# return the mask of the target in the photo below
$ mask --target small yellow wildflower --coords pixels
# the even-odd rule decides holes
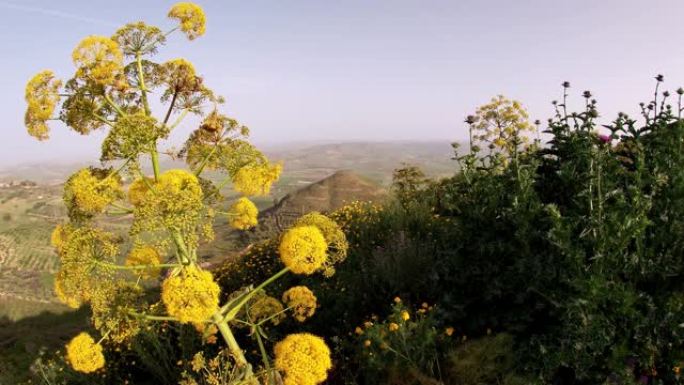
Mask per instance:
[[[371,341],[367,339],[367,340],[364,341],[364,346],[366,347],[370,347],[371,345]]]
[[[674,368],[673,366],[673,371],[677,377],[678,375],[679,377],[681,370],[680,366],[676,366]]]
[[[364,331],[363,330],[362,328],[357,326],[355,329],[355,333],[358,335],[362,335]]]
[[[67,359],[74,370],[85,373],[90,373],[96,371],[104,366],[105,362],[104,356],[102,352],[102,347],[98,344],[96,344],[93,338],[89,334],[82,332],[71,340],[66,346]]]
[[[313,226],[300,226],[289,229],[283,236],[279,248],[280,257],[283,262],[290,270],[296,274],[301,274],[310,275],[321,267],[325,262],[327,258],[326,252],[327,246],[325,239],[318,228]]]
[[[445,334],[448,336],[452,336],[454,332],[454,328],[452,327],[447,327],[445,330]]]
[[[180,23],[180,28],[186,35],[189,40],[193,40],[198,37],[204,35],[206,28],[206,17],[202,8],[196,4],[189,2],[179,2],[172,6],[168,14],[168,18],[177,19]]]
[[[399,325],[393,322],[391,324],[390,322],[388,329],[392,332],[397,331],[399,329]]]
[[[118,75],[123,71],[123,53],[118,44],[113,40],[108,37],[91,35],[83,39],[74,50],[72,54],[73,63],[78,67],[77,76],[90,80],[101,85],[109,85],[113,83]]]
[[[178,275],[167,278],[162,284],[161,298],[166,307],[168,314],[176,318],[182,323],[199,323],[203,322],[213,315],[218,309],[220,289],[214,280],[210,272],[201,270],[193,265],[181,271]]]
[[[255,204],[246,197],[241,197],[228,209],[229,223],[234,229],[245,230],[250,229],[258,224],[258,209]]]
[[[332,363],[330,355],[330,350],[322,338],[306,333],[288,335],[285,339],[276,344],[274,349],[275,357],[275,367],[285,374],[284,381],[284,385],[316,385],[321,383],[326,380],[328,370],[332,368]]]
[[[296,286],[287,290],[282,297],[283,302],[286,303],[287,307],[292,308],[295,320],[302,322],[314,315],[317,304],[317,299],[312,291],[307,286]]]
[[[233,178],[234,189],[243,194],[250,196],[264,196],[270,193],[271,186],[279,177],[283,167],[279,164],[272,165],[268,164],[256,164],[254,165],[248,165],[241,168],[236,172]]]
[[[135,274],[145,279],[153,279],[158,277],[161,271],[160,267],[154,267],[162,263],[162,258],[158,251],[153,247],[147,246],[134,247],[128,255],[125,262],[125,266],[146,266],[148,267],[133,270]]]
[[[407,321],[410,319],[410,313],[409,315],[408,311],[403,311],[402,310],[401,315],[402,320]]]
[[[401,298],[397,296],[397,297],[394,298],[394,302],[398,304],[401,303]]]

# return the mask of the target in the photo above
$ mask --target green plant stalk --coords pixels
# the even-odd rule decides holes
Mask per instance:
[[[271,371],[270,362],[262,340],[261,335],[261,329],[257,324],[255,334],[256,334],[256,338],[262,358],[262,361],[264,365],[265,370],[267,371],[268,381],[269,384],[274,384],[275,382]]]
[[[234,356],[239,367],[249,367],[249,364],[246,359],[242,350],[237,342],[228,325],[227,321],[223,319],[220,312],[216,312],[213,316],[214,323],[215,323],[221,334],[228,346],[231,352]],[[251,367],[247,370],[251,373]]]
[[[93,260],[96,264],[101,266],[113,269],[122,270],[137,270],[144,269],[161,268],[165,268],[178,267],[182,265],[178,264],[173,264],[169,263],[165,264],[145,265],[120,265],[112,263]]]
[[[147,89],[145,85],[144,76],[142,67],[142,63],[141,52],[137,50],[136,55],[137,68],[139,83],[139,87],[141,91],[141,96],[145,111],[145,114],[149,116],[151,113],[147,97]]]
[[[151,156],[152,163],[155,180],[156,181],[160,180],[159,179],[160,172],[159,159],[158,153],[156,147],[156,142],[152,149],[150,154]]]
[[[190,261],[190,255],[183,239],[179,231],[174,229],[170,229],[173,240],[178,250],[181,264],[188,264]]]

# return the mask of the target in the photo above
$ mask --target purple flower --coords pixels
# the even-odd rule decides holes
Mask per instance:
[[[599,140],[604,143],[609,143],[613,140],[612,139],[610,135],[603,134],[599,134],[601,135],[598,135]]]

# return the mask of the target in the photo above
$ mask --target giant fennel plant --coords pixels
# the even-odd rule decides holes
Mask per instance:
[[[49,138],[48,121],[59,120],[83,136],[97,130],[106,130],[101,156],[102,168],[90,167],[79,170],[66,180],[64,195],[69,221],[56,227],[51,240],[62,262],[54,283],[57,298],[74,309],[86,304],[92,308],[92,325],[102,336],[97,340],[84,331],[66,345],[66,358],[74,370],[90,374],[106,367],[103,344],[125,344],[150,322],[175,322],[192,325],[206,336],[219,334],[225,342],[232,374],[229,383],[255,382],[258,377],[274,384],[283,373],[285,384],[316,384],[325,380],[331,365],[330,351],[323,339],[306,333],[289,335],[275,346],[273,361],[264,347],[262,326],[267,322],[275,324],[289,312],[299,322],[314,314],[317,298],[308,288],[300,286],[287,290],[280,300],[265,294],[264,288],[285,274],[333,273],[333,265],[346,257],[347,244],[343,233],[334,221],[318,213],[308,214],[282,235],[278,251],[284,267],[266,281],[223,295],[211,272],[201,267],[197,247],[213,239],[213,220],[218,212],[228,216],[228,224],[241,231],[256,226],[258,211],[248,196],[266,195],[281,172],[281,165],[272,163],[248,141],[248,128],[218,111],[223,100],[207,87],[190,62],[181,58],[158,63],[151,60],[173,32],[179,31],[192,41],[205,33],[205,14],[197,4],[181,2],[173,6],[167,15],[180,23],[168,32],[142,22],[126,24],[111,36],[89,36],[82,40],[71,54],[77,73],[63,84],[52,71],[41,71],[28,82],[25,95],[28,106],[24,119],[29,134],[42,141]],[[159,145],[190,114],[199,115],[201,122],[179,150],[165,153],[185,160],[189,169],[161,170]],[[262,357],[260,372],[246,358],[234,334],[237,326],[249,325],[250,335],[256,338]],[[107,215],[132,218],[127,240],[98,226]],[[230,182],[241,196],[222,213],[220,190]],[[225,178],[217,184],[201,177],[204,170],[214,170]],[[151,162],[152,175],[146,175],[140,162]]]

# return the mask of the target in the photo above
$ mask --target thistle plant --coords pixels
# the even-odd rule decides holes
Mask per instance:
[[[267,286],[289,272],[297,274],[334,273],[333,265],[345,259],[348,244],[337,223],[317,212],[304,217],[282,235],[278,250],[284,267],[264,282],[251,284],[235,293],[222,293],[211,272],[201,266],[197,247],[214,239],[213,224],[216,214],[227,215],[230,226],[244,231],[257,225],[258,209],[247,196],[267,195],[282,170],[281,165],[272,163],[248,141],[249,129],[218,111],[224,100],[208,88],[191,63],[181,58],[158,63],[151,60],[173,32],[181,32],[191,41],[204,35],[206,18],[201,7],[191,3],[177,3],[167,15],[180,23],[168,31],[140,22],[127,24],[110,36],[88,36],[80,42],[71,54],[77,73],[64,83],[50,71],[41,71],[28,82],[25,95],[28,106],[25,117],[28,133],[41,141],[49,138],[49,123],[56,119],[83,136],[100,129],[108,132],[102,144],[101,167],[88,167],[75,172],[65,183],[63,196],[69,219],[55,228],[51,240],[62,263],[54,282],[57,297],[73,309],[88,304],[92,309],[92,325],[102,335],[98,340],[82,332],[67,345],[67,360],[75,370],[86,373],[96,372],[106,366],[103,344],[124,345],[149,322],[175,322],[192,325],[204,335],[220,334],[226,344],[228,360],[216,360],[232,365],[230,382],[254,382],[259,375],[273,383],[282,372],[286,384],[316,384],[324,381],[331,366],[330,352],[322,339],[306,334],[291,335],[275,347],[275,372],[263,342],[265,323],[276,324],[289,313],[300,323],[313,315],[317,306],[315,294],[303,285],[289,289],[282,296],[284,304],[264,292]],[[262,354],[263,373],[255,373],[234,336],[235,327],[247,325]],[[183,124],[187,115],[198,115],[200,122],[179,151],[160,151],[160,143]],[[118,235],[99,227],[105,217],[123,217],[131,222],[127,236]],[[159,158],[162,153],[185,160],[189,168],[162,170]],[[242,195],[222,212],[221,188],[232,182],[233,189]],[[212,170],[222,178],[216,183],[202,177],[205,170]],[[145,175],[143,162],[151,164],[152,175]]]

